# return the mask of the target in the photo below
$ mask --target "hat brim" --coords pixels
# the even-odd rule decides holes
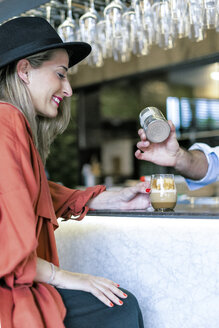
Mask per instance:
[[[0,61],[0,68],[1,68],[13,62],[32,55],[38,53],[48,50],[64,48],[68,53],[69,57],[69,68],[78,63],[87,57],[90,53],[92,49],[90,45],[88,43],[82,42],[69,42],[63,43],[65,42],[62,43],[53,43],[48,45],[48,44],[44,46],[41,45],[37,47],[26,45],[27,46],[22,48],[22,55],[18,56],[19,50],[18,52],[16,48],[10,50],[10,55],[5,58]]]
[[[54,48],[65,48],[69,55],[69,67],[71,67],[86,58],[90,53],[92,49],[90,45],[88,43],[82,42],[70,42],[66,43],[60,44],[55,47],[51,47]]]

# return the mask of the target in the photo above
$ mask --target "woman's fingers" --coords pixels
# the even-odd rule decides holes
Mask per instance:
[[[105,288],[112,290],[110,291],[112,292],[119,297],[124,298],[128,297],[127,296],[123,291],[118,288],[119,286],[119,285],[110,280],[103,278],[103,280],[101,282]]]
[[[94,277],[94,279],[92,279],[91,293],[101,301],[108,306],[111,307],[115,304],[120,306],[123,305],[123,301],[119,298],[123,298],[123,299],[127,297],[127,295],[125,294],[117,287],[118,285],[111,281],[107,279],[99,277]]]
[[[120,195],[121,200],[127,202],[135,198],[136,197],[140,196],[140,194],[143,194],[145,197],[145,190],[150,186],[150,182],[148,181],[144,181],[146,182],[140,182],[134,186],[125,188],[121,190],[119,195],[118,193],[118,199]]]
[[[112,307],[112,303],[120,306],[123,305],[123,300],[122,302],[121,298],[125,298],[128,296],[125,296],[123,292],[117,288],[113,286],[113,288],[109,287],[109,288],[105,286],[97,284],[94,289],[93,291],[93,295],[95,296],[108,306]]]

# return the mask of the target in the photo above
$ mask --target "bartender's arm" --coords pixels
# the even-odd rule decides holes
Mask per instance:
[[[206,175],[208,171],[208,160],[205,154],[201,149],[193,150],[186,150],[180,147],[176,137],[175,128],[172,122],[170,120],[169,122],[171,129],[170,135],[167,140],[162,143],[150,143],[147,139],[143,129],[140,129],[138,132],[141,140],[137,144],[138,149],[135,154],[136,158],[143,160],[152,162],[158,165],[174,167],[180,174],[186,178],[194,180],[199,180],[203,179]]]
[[[206,175],[208,170],[208,163],[207,158],[203,152],[199,150],[186,150],[182,148],[179,147],[179,149],[176,155],[176,163],[174,167],[178,173],[186,178],[194,180],[199,180],[203,179]]]

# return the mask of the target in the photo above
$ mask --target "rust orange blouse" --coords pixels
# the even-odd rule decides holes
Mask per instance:
[[[0,227],[0,328],[39,328],[43,327],[50,328],[64,328],[63,319],[66,313],[65,307],[59,294],[54,287],[45,283],[37,283],[33,282],[36,272],[36,260],[37,256],[58,265],[59,263],[54,234],[54,230],[58,227],[57,218],[62,217],[68,219],[71,215],[78,216],[80,221],[88,211],[86,204],[89,199],[96,196],[106,188],[99,186],[88,188],[84,191],[74,190],[47,181],[42,162],[38,152],[34,145],[29,125],[23,114],[15,107],[7,103],[0,103]]]

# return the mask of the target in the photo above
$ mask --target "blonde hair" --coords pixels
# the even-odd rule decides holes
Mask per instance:
[[[39,152],[43,162],[45,164],[50,150],[50,146],[57,135],[62,133],[67,128],[70,118],[70,103],[65,97],[60,104],[58,114],[55,118],[48,118],[41,116],[37,116],[28,90],[24,82],[19,77],[16,71],[17,62],[14,62],[0,69],[0,99],[10,103],[17,107],[24,115],[28,121],[30,125],[35,145]],[[55,50],[50,50],[43,52],[26,57],[32,67],[37,68],[41,66],[46,61],[50,60],[53,56]]]

